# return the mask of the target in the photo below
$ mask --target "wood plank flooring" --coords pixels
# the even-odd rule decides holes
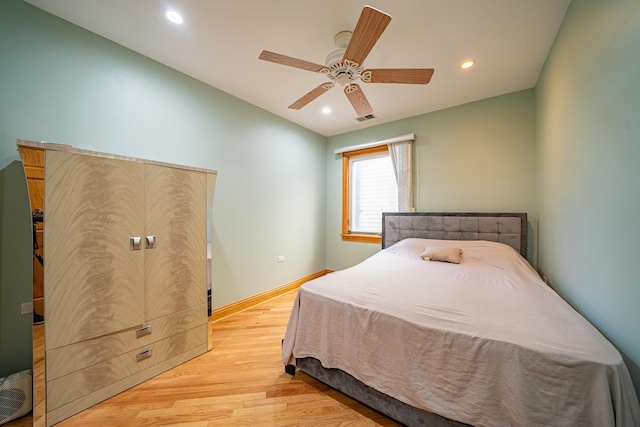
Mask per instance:
[[[177,426],[194,427],[217,426],[397,426],[401,425],[300,372],[292,377],[285,373],[280,358],[281,343],[297,289],[257,306],[209,324],[212,350],[199,357],[118,395],[58,424],[62,427],[95,426]],[[8,426],[14,427],[18,425],[10,422]]]

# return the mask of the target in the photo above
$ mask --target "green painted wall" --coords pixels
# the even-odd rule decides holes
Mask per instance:
[[[536,89],[538,198],[539,202],[539,265],[555,288],[613,342],[625,356],[638,392],[640,387],[640,228],[640,2],[621,0],[574,0],[568,10]]]
[[[213,169],[219,172],[214,197],[212,238],[214,307],[227,304],[325,269],[325,138],[206,85],[18,0],[1,0],[0,6],[0,171],[5,171],[17,159],[16,138],[70,144],[74,147]],[[5,321],[5,310],[18,309],[23,297],[7,289],[16,284],[6,282],[4,267],[0,284],[2,300],[2,322],[0,326],[0,358],[8,351],[27,355],[30,350],[30,329],[22,331],[28,339],[9,350],[4,338],[15,326]],[[2,266],[12,261],[5,250],[31,235],[17,237],[2,226]],[[3,191],[17,192],[25,183],[2,179]],[[16,370],[1,358],[0,376]],[[20,281],[30,286],[30,270],[26,268]],[[286,256],[286,263],[276,263],[278,255]]]
[[[0,378],[32,367],[32,314],[21,315],[21,304],[32,301],[32,233],[29,200],[22,162],[15,161],[0,170],[0,284],[0,354]]]
[[[468,104],[329,138],[327,149],[327,268],[336,270],[347,267],[361,261],[379,250],[379,244],[343,242],[341,238],[341,156],[333,154],[336,148],[361,144],[369,141],[412,133],[416,135],[414,146],[415,207],[420,211],[480,211],[527,212],[530,225],[529,261],[535,262],[535,228],[537,217],[535,194],[535,131],[533,90],[526,90]]]
[[[333,149],[412,132],[417,136],[414,161],[416,208],[427,211],[527,211],[530,219],[530,260],[544,271],[556,289],[603,332],[623,352],[637,389],[640,384],[640,340],[636,339],[640,316],[640,262],[640,190],[640,127],[636,118],[640,117],[640,3],[627,0],[573,0],[536,90],[518,92],[329,138],[319,136],[17,0],[1,0],[0,11],[0,269],[0,376],[30,367],[30,317],[17,314],[24,298],[30,298],[31,258],[29,215],[15,144],[17,138],[63,143],[83,148],[219,170],[213,209],[214,306],[223,305],[326,268],[339,269],[353,265],[379,250],[377,245],[341,241],[341,165]],[[288,257],[282,265],[275,262],[278,254]]]

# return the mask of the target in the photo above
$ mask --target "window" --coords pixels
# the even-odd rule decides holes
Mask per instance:
[[[408,134],[386,139],[373,141],[358,145],[336,149],[333,153],[342,155],[343,178],[342,183],[342,239],[348,241],[381,243],[382,212],[410,212],[415,211],[413,203],[412,144],[415,139],[415,134]]]
[[[343,207],[342,234],[343,240],[380,243],[381,239],[382,212],[398,212],[398,190],[394,170],[387,146],[383,145],[377,147],[367,148],[343,153]]]

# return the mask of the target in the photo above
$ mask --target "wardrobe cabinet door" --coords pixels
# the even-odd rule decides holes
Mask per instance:
[[[47,254],[45,273],[45,328],[46,349],[51,349],[140,325],[144,322],[144,250],[131,250],[130,237],[144,237],[144,165],[134,162],[55,151],[47,151],[45,162],[45,238]]]
[[[146,199],[145,208],[145,236],[151,236],[152,242],[146,241],[145,258],[146,318],[150,320],[201,304],[206,304],[206,173],[152,165],[146,165],[145,172]]]

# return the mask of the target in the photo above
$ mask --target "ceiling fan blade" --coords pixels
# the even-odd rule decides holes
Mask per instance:
[[[356,25],[342,60],[349,60],[354,62],[361,66],[363,62],[391,20],[391,16],[370,6],[365,6]]]
[[[299,110],[323,94],[334,86],[334,84],[330,82],[320,85],[300,98],[287,108]]]
[[[362,90],[358,84],[350,84],[345,87],[344,92],[351,103],[358,116],[361,117],[373,113],[373,110]]]
[[[434,72],[434,69],[370,69],[362,72],[361,79],[363,82],[370,83],[391,83],[414,84],[427,84],[429,83]]]
[[[259,54],[259,59],[283,65],[289,66],[306,70],[314,72],[319,72],[327,67],[318,64],[276,53],[264,50]]]

